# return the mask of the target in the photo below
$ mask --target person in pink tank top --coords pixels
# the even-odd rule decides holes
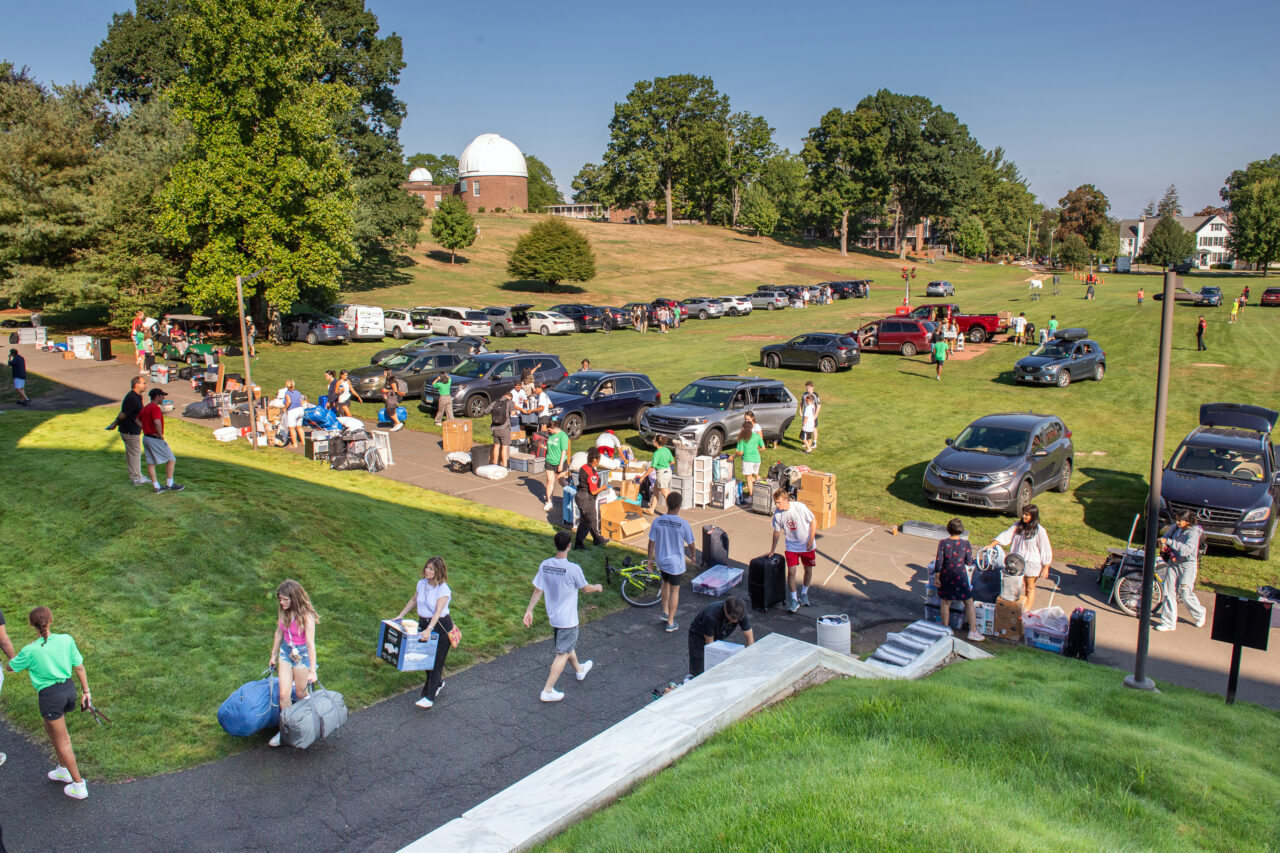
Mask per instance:
[[[269,667],[278,667],[278,683],[281,714],[292,705],[295,683],[300,700],[308,695],[310,684],[316,682],[315,626],[318,620],[318,616],[305,590],[296,580],[286,580],[277,588],[278,620],[269,661]],[[270,746],[277,747],[281,745],[281,735],[278,731],[269,742]]]

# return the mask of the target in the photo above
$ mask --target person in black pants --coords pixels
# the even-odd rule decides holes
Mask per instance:
[[[432,667],[428,670],[420,698],[414,703],[417,707],[426,709],[433,707],[437,694],[444,683],[442,677],[447,654],[452,645],[449,635],[454,629],[454,624],[449,612],[451,591],[447,583],[447,568],[442,556],[432,556],[422,568],[422,577],[418,582],[414,597],[410,599],[396,619],[400,619],[412,608],[416,606],[421,636],[428,636],[434,632],[436,636],[436,652]]]
[[[601,455],[596,447],[588,451],[587,462],[579,469],[576,497],[580,517],[575,537],[574,550],[581,550],[585,548],[585,541],[588,531],[592,537],[593,544],[599,546],[604,542],[599,530],[597,498],[603,487],[603,480],[596,466]]]
[[[1204,335],[1207,327],[1207,323],[1203,315],[1199,315],[1196,333],[1197,347],[1197,351],[1203,351],[1207,350],[1204,341]]]
[[[736,628],[741,628],[748,647],[754,643],[754,634],[745,604],[740,598],[731,597],[722,602],[712,603],[701,610],[691,623],[688,635],[689,663],[689,673],[686,680],[703,674],[705,666],[705,646],[716,640],[723,640],[730,636]]]

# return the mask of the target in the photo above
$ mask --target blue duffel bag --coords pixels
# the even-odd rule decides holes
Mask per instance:
[[[264,729],[278,727],[279,721],[278,677],[272,676],[246,683],[233,692],[218,709],[217,716],[219,723],[229,735],[241,737],[251,735]],[[270,670],[265,670],[262,675],[267,675]]]
[[[313,406],[305,409],[303,420],[306,425],[313,428],[328,430],[341,430],[342,426],[335,412],[330,409],[319,406]]]
[[[385,406],[378,410],[377,418],[379,426],[392,425]],[[405,423],[408,415],[406,407],[402,406],[398,406],[396,410],[397,417],[400,423]]]

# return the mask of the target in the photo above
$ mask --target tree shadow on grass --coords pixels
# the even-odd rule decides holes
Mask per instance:
[[[1088,477],[1089,481],[1074,487],[1071,493],[1082,506],[1084,523],[1090,528],[1123,541],[1128,537],[1135,513],[1141,512],[1145,505],[1148,489],[1146,478],[1134,473],[1094,467],[1080,467],[1080,458],[1077,454],[1077,472]],[[1139,536],[1143,527],[1140,522]]]
[[[344,281],[343,292],[363,292],[383,288],[399,286],[411,283],[412,277],[402,270],[414,266],[413,259],[404,254],[378,253],[357,264],[351,265],[343,270]]]
[[[929,463],[925,461],[912,464],[899,470],[885,489],[894,497],[908,504],[926,509],[935,509],[934,505],[925,497],[922,485],[924,473]]]
[[[461,255],[452,255],[447,250],[429,250],[425,257],[437,262],[448,265],[462,265],[469,264],[470,260],[466,257]]]
[[[548,294],[554,295],[561,294],[568,295],[585,293],[585,289],[576,285],[557,284],[553,287],[544,281],[530,280],[511,280],[499,285],[502,290],[513,292]]]

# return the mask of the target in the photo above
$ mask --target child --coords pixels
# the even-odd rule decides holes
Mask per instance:
[[[945,627],[949,626],[950,609],[953,601],[962,601],[970,629],[967,636],[970,641],[981,642],[985,638],[977,629],[974,602],[966,566],[973,562],[973,555],[970,543],[961,537],[964,532],[963,522],[958,518],[953,518],[947,525],[948,539],[939,542],[934,562],[940,605],[941,624]]]
[[[947,358],[947,345],[944,339],[935,334],[932,345],[933,357],[936,373],[936,379],[941,382],[941,376],[942,366],[945,362]]]
[[[805,393],[802,399],[801,411],[802,415],[801,437],[805,454],[812,453],[814,434],[816,430],[817,408],[816,399],[812,393]]]
[[[533,581],[535,589],[523,618],[523,625],[532,627],[534,606],[545,593],[545,608],[553,631],[555,654],[547,681],[540,695],[540,701],[549,703],[561,701],[565,696],[554,688],[566,663],[571,663],[578,681],[583,681],[593,666],[592,660],[579,663],[575,649],[578,636],[578,592],[601,592],[603,588],[601,584],[588,584],[580,566],[566,559],[572,538],[567,531],[558,531],[553,538],[557,555],[542,562]]]

